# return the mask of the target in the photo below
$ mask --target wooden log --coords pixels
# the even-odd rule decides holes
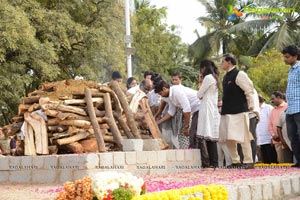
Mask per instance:
[[[62,120],[64,121],[60,121],[59,124],[60,125],[70,126],[74,126],[78,127],[85,128],[85,129],[90,127],[91,123],[91,122],[84,120]]]
[[[52,146],[48,146],[49,152],[49,154],[57,154],[58,150],[58,149],[57,145],[50,145]]]
[[[89,118],[88,117],[75,114],[76,113],[69,113],[59,112],[56,117],[60,119],[60,120],[64,120],[68,119],[69,120],[87,120],[88,122]]]
[[[81,144],[77,142],[73,142],[73,143],[68,144],[60,146],[59,145],[59,149],[60,153],[62,151],[65,153],[83,153],[84,151],[84,150]]]
[[[151,133],[154,138],[161,138],[162,142],[162,149],[167,149],[169,146],[164,140],[161,136],[161,133],[155,120],[153,116],[150,108],[146,98],[142,98],[144,99],[141,99],[139,104],[143,111],[144,112],[145,120]]]
[[[131,133],[130,129],[123,118],[123,117],[114,112],[113,114],[114,114],[115,119],[116,119],[123,130],[125,134],[127,137],[128,138],[134,138],[133,134]]]
[[[94,88],[90,88],[91,92],[92,98],[103,97],[103,93],[99,92],[99,90]],[[72,93],[73,97],[73,99],[81,99],[85,97],[85,94],[83,93],[78,92],[80,93]]]
[[[31,155],[36,155],[36,152],[34,142],[34,132],[32,127],[29,123],[25,122],[24,123],[24,135],[25,133],[24,142],[24,155],[33,156]],[[29,116],[29,113],[28,114]]]
[[[24,121],[24,117],[22,116],[16,116],[12,118],[12,120],[14,123],[23,122]]]
[[[90,132],[84,131],[70,137],[59,139],[57,141],[56,140],[57,144],[61,145],[68,144],[81,140],[89,136],[91,134],[89,133]]]
[[[29,97],[26,97],[22,99],[22,104],[29,104],[38,103],[40,98],[40,96],[33,96]]]
[[[48,145],[48,136],[47,132],[46,123],[44,119],[38,114],[34,112],[30,114],[28,112],[24,114],[25,120],[25,121],[29,123],[32,127],[34,131],[35,139],[36,154],[49,154]]]
[[[33,111],[41,109],[41,108],[40,104],[36,103],[32,104],[28,109],[28,112],[33,112]]]
[[[113,136],[105,135],[104,138],[105,143],[111,143],[116,144],[116,141],[115,141]]]
[[[67,126],[47,126],[48,133],[49,132],[59,132],[60,133],[65,131],[69,129],[68,128]]]
[[[52,110],[48,109],[49,110],[45,110],[44,113],[48,116],[52,117],[56,117],[59,113],[60,112],[56,110]]]
[[[69,105],[85,104],[86,103],[85,99],[72,99],[70,100],[64,100],[64,104]],[[104,102],[103,98],[99,97],[97,98],[92,98],[92,102],[94,103],[95,102],[102,104],[104,103]]]
[[[87,88],[86,87],[84,92],[85,94],[85,100],[87,105],[89,117],[90,117],[94,131],[97,141],[98,147],[98,151],[101,152],[105,152],[106,150],[105,145],[102,134],[100,127],[97,121],[95,111],[93,106],[92,97],[92,93],[90,89]]]
[[[19,104],[18,109],[18,115],[20,116],[24,115],[25,112],[28,111],[28,110],[31,105],[27,104]]]
[[[49,103],[50,99],[49,97],[41,97],[39,100],[39,105],[41,105],[41,106],[45,104]]]
[[[129,107],[128,103],[126,99],[126,97],[122,90],[120,89],[119,84],[113,81],[110,84],[110,85],[118,97],[121,105],[124,111],[127,121],[127,123],[131,131],[135,138],[141,138],[141,136],[138,128],[135,122],[133,113]]]
[[[94,152],[98,152],[98,147],[96,138],[89,138],[91,139],[86,139],[79,141],[79,142],[83,148],[84,153]]]
[[[58,118],[49,118],[51,119],[48,118],[47,122],[47,126],[58,126],[60,121]]]
[[[105,111],[101,111],[96,108],[94,108],[96,116],[97,117],[104,117],[105,115]]]
[[[98,88],[100,92],[103,92],[103,94],[108,93],[110,94],[114,103],[115,107],[115,111],[119,116],[121,115],[123,111],[122,106],[117,95],[115,91],[110,88],[109,86],[105,85],[99,85],[99,88]]]
[[[73,113],[85,116],[87,116],[87,114],[84,110],[84,109],[78,107],[72,106],[67,106],[62,104],[56,103],[49,103],[51,102],[47,103],[42,105],[41,106],[44,111],[47,110],[51,109],[54,110],[58,110],[60,111]]]
[[[117,145],[121,150],[122,148],[122,138],[119,130],[116,124],[112,111],[112,109],[110,95],[107,93],[104,94],[104,99],[105,105],[106,117],[108,118],[108,122],[111,131],[113,135],[115,141]]]

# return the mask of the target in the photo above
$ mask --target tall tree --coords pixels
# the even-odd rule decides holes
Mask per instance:
[[[141,75],[143,71],[148,70],[152,71],[168,76],[172,70],[180,65],[184,64],[185,60],[187,56],[187,45],[183,44],[179,36],[175,34],[176,26],[172,26],[168,27],[164,22],[166,20],[166,16],[167,12],[166,8],[158,8],[150,5],[149,1],[145,0],[135,0],[135,12],[132,18],[133,25],[132,29],[134,41],[133,43],[133,47],[136,48],[136,52],[133,56],[133,73]]]
[[[2,0],[0,3],[0,44],[0,109],[0,123],[3,123],[4,115],[10,115],[5,118],[9,119],[16,111],[20,98],[24,96],[29,92],[37,88],[41,82],[73,78],[77,76],[82,76],[87,79],[102,81],[107,81],[110,76],[111,71],[115,69],[125,72],[124,61],[125,55],[123,37],[125,32],[124,23],[124,12],[123,5],[116,0],[89,0],[85,1],[75,0],[71,2],[48,0],[29,0],[25,1],[17,0]]]

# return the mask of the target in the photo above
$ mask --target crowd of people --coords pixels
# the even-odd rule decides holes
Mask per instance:
[[[185,149],[189,148],[200,149],[203,168],[213,168],[220,167],[249,169],[254,167],[254,162],[275,163],[294,163],[293,167],[300,167],[300,61],[300,50],[296,45],[285,47],[282,52],[285,63],[290,66],[288,77],[286,93],[275,91],[270,95],[273,106],[267,103],[254,87],[253,83],[245,72],[238,70],[235,55],[227,54],[222,57],[221,67],[226,73],[221,81],[218,66],[211,60],[204,60],[199,63],[199,91],[182,85],[182,77],[180,73],[173,73],[171,77],[171,84],[159,74],[152,72],[144,72],[144,79],[139,83],[135,77],[128,78],[126,85],[126,95],[132,95],[142,91],[148,98],[148,102],[165,141],[169,144],[169,148],[178,149]],[[16,141],[8,137],[0,126],[0,154],[8,155],[13,154],[16,147]],[[112,74],[112,80],[122,83],[122,75],[115,70]],[[222,88],[222,98],[218,96]]]
[[[149,104],[157,123],[162,131],[162,136],[171,148],[191,148],[200,149],[203,168],[217,167],[238,168],[248,169],[253,168],[255,162],[274,163],[294,163],[293,167],[300,167],[300,76],[300,51],[297,46],[292,45],[283,49],[282,53],[285,62],[290,68],[286,93],[282,91],[275,91],[270,95],[273,106],[266,103],[262,95],[258,94],[251,80],[245,72],[238,70],[235,55],[227,54],[222,57],[221,67],[226,73],[221,81],[218,66],[211,60],[204,60],[200,62],[199,87],[198,91],[183,85],[180,73],[172,73],[171,83],[155,72],[144,72],[144,78],[139,85],[137,78],[129,77],[126,84],[128,94],[134,94],[138,91],[142,91],[147,94]],[[222,88],[222,98],[218,97]],[[122,78],[118,72],[113,72],[118,74],[117,78]],[[117,80],[113,73],[113,80]]]

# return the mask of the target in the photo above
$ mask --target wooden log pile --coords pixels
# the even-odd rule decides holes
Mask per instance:
[[[128,138],[160,138],[161,134],[156,124],[147,101],[146,96],[140,99],[138,103],[138,109],[134,112],[130,107],[130,103],[133,98],[129,96],[126,96],[126,92],[121,85],[113,81],[106,85],[101,85],[94,82],[81,80],[69,80],[57,82],[49,83],[44,83],[39,90],[34,91],[24,98],[18,108],[18,116],[13,118],[14,123],[8,126],[10,130],[10,135],[18,134],[18,138],[22,138],[24,155],[38,155],[70,153],[98,152],[115,151],[122,150],[122,140]],[[167,144],[163,141],[162,149],[168,148]]]

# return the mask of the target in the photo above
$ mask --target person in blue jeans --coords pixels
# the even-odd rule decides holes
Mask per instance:
[[[292,167],[300,168],[300,142],[299,138],[300,134],[300,64],[299,60],[300,56],[300,51],[298,47],[294,45],[291,45],[284,48],[282,52],[284,58],[284,62],[289,65],[290,65],[290,69],[288,75],[288,81],[287,86],[286,95],[288,106],[286,112],[286,123],[288,136],[291,141],[292,150],[296,159],[296,163]]]

